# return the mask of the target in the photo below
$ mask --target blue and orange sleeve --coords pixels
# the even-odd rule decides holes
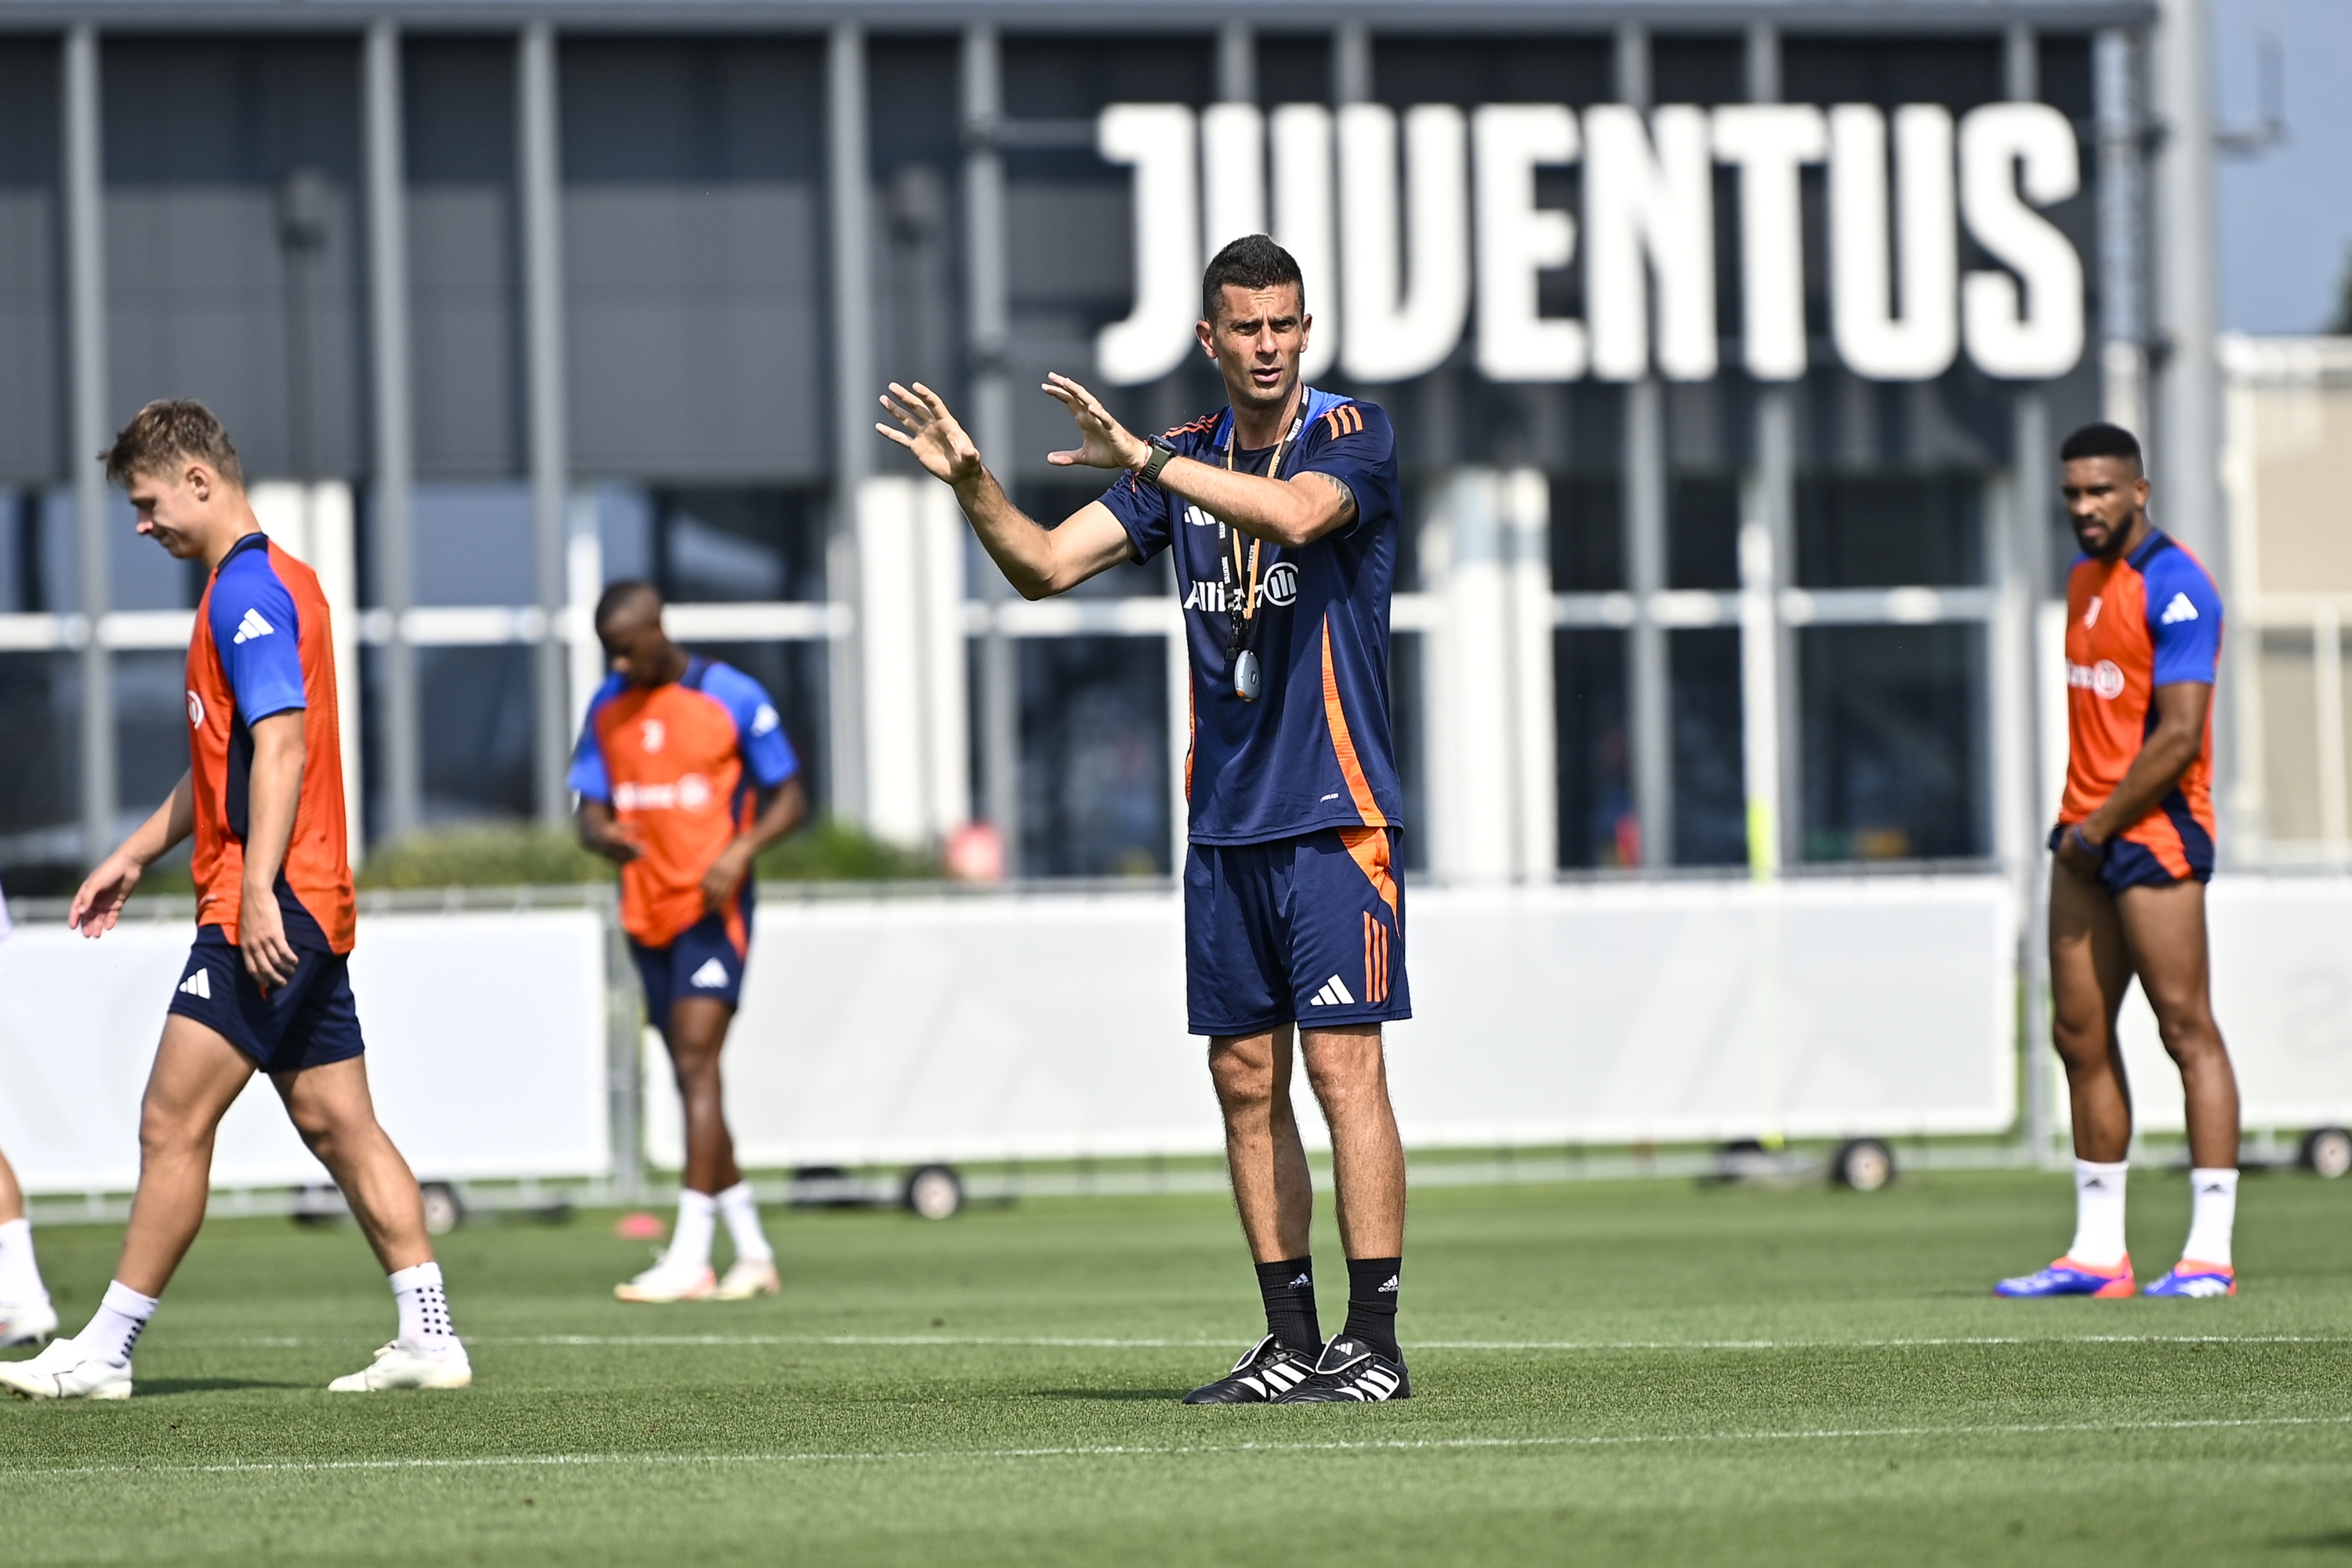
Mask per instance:
[[[210,629],[226,681],[233,694],[237,713],[248,727],[278,713],[308,708],[300,659],[299,615],[292,596],[270,565],[266,549],[247,549],[226,562],[214,584],[209,603]]]
[[[1377,492],[1381,471],[1393,462],[1394,433],[1385,411],[1376,405],[1349,400],[1333,405],[1317,416],[1306,435],[1307,447],[1293,473],[1318,472],[1339,480],[1360,502],[1359,515],[1344,532],[1352,532],[1362,522],[1361,497]]]
[[[2147,562],[2144,575],[2147,625],[2154,653],[2152,685],[2216,684],[2223,616],[2221,598],[2210,578],[2194,559],[2179,548],[2163,550]]]
[[[608,676],[591,699],[567,777],[567,787],[587,800],[609,805],[612,794],[607,766],[602,750],[597,721],[599,710],[617,694],[622,683],[618,675]]]
[[[738,746],[751,777],[763,789],[775,789],[797,774],[799,763],[772,699],[756,679],[729,665],[713,663],[706,675],[703,690],[727,707],[735,725]]]

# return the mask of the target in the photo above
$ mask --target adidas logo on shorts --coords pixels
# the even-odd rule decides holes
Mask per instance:
[[[184,980],[176,988],[177,992],[207,1000],[211,999],[207,970],[198,969]]]
[[[719,989],[727,986],[729,976],[723,965],[717,957],[709,959],[691,974],[688,984],[695,988]]]
[[[1354,1005],[1357,1000],[1345,984],[1341,977],[1335,973],[1324,984],[1312,998],[1310,1005],[1316,1006]]]

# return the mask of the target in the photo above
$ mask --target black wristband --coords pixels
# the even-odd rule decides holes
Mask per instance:
[[[1171,459],[1179,455],[1173,446],[1161,437],[1152,437],[1146,439],[1152,450],[1150,456],[1139,473],[1144,482],[1158,485],[1160,475]]]

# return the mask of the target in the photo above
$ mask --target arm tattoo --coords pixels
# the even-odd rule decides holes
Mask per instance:
[[[1343,522],[1352,518],[1356,510],[1356,503],[1352,490],[1345,482],[1331,475],[1319,471],[1311,471],[1299,477],[1318,481],[1324,487],[1338,493],[1343,503],[1339,515]]]

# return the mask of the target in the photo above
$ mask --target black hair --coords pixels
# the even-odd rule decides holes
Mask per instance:
[[[2137,470],[2143,468],[2144,462],[2141,445],[2130,432],[2116,425],[2101,422],[2084,426],[2072,432],[2062,444],[2060,454],[2062,462],[2085,458],[2114,458],[2129,461]]]
[[[628,578],[614,581],[606,585],[595,605],[593,624],[599,630],[618,615],[645,599],[651,599],[657,610],[661,603],[661,595],[652,584],[642,579]]]
[[[1238,238],[1225,245],[1208,264],[1202,281],[1202,320],[1214,324],[1224,287],[1234,284],[1255,291],[1287,283],[1298,286],[1302,314],[1305,309],[1303,276],[1297,260],[1286,250],[1265,234],[1254,234]]]

